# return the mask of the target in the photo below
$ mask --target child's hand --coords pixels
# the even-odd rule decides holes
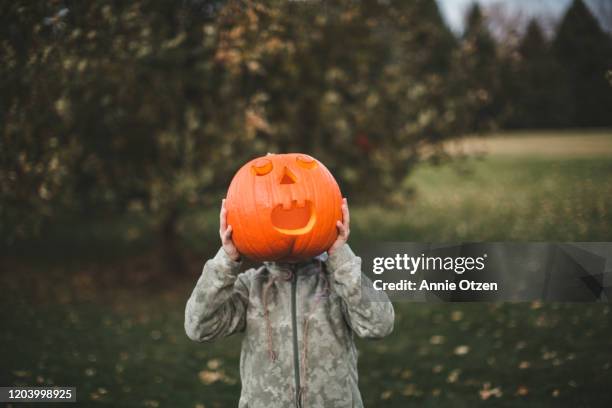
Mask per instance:
[[[234,244],[231,237],[233,229],[231,225],[227,225],[227,211],[225,207],[225,199],[223,199],[221,208],[220,213],[220,228],[219,232],[223,248],[226,253],[232,260],[236,261],[240,261],[240,254]]]
[[[332,245],[328,251],[328,254],[332,254],[335,250],[343,245],[347,242],[350,232],[350,216],[347,202],[347,198],[343,198],[343,202],[341,208],[342,209],[343,221],[337,221],[338,235],[337,239]]]

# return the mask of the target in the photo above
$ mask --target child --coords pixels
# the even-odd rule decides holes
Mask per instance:
[[[212,259],[207,262],[186,307],[185,330],[190,339],[201,342],[210,341],[244,331],[240,363],[242,389],[239,404],[240,408],[335,407],[363,407],[358,385],[357,352],[353,338],[354,334],[363,338],[381,338],[392,332],[394,320],[394,309],[385,294],[382,302],[370,283],[362,286],[361,259],[354,254],[346,242],[349,235],[349,212],[346,198],[342,205],[343,221],[337,223],[339,236],[327,253],[306,261],[297,263],[265,262],[262,267],[239,273],[241,256],[232,241],[232,227],[227,225],[225,203],[223,199],[220,215],[220,233],[222,247]]]

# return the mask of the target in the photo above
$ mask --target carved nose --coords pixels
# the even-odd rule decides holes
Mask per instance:
[[[295,175],[288,169],[290,168],[285,167],[283,173],[283,175],[280,181],[280,184],[292,184],[296,183],[297,179]]]

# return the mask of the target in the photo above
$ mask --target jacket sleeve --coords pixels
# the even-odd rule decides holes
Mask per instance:
[[[370,280],[361,272],[361,258],[355,255],[346,243],[330,255],[326,261],[326,265],[331,277],[332,289],[343,299],[345,318],[348,324],[358,337],[365,338],[381,338],[391,333],[394,325],[394,311],[393,306],[384,292],[374,290]]]
[[[214,258],[208,260],[204,266],[203,271],[186,305],[184,326],[188,337],[193,341],[204,342],[227,336],[244,330],[246,322],[246,310],[248,303],[248,286],[242,275],[238,275],[241,263],[231,260],[221,247]]]

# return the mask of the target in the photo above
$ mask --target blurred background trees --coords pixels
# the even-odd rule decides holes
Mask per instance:
[[[606,82],[605,73],[612,65],[612,42],[609,34],[604,32],[591,12],[583,1],[577,0],[570,7],[560,24],[552,45],[555,56],[565,70],[570,99],[574,102],[572,108],[571,124],[575,126],[610,126],[612,122],[612,116],[610,112],[612,105],[612,90]]]
[[[571,108],[573,106],[572,99],[567,83],[568,79],[561,64],[555,59],[551,47],[539,22],[534,19],[529,22],[524,35],[521,39],[516,50],[515,72],[516,76],[512,82],[514,88],[510,95],[512,109],[506,122],[507,127],[514,128],[530,128],[534,129],[566,127],[572,123]]]
[[[0,180],[3,195],[2,222],[4,239],[28,235],[44,220],[69,211],[93,217],[136,209],[147,210],[156,218],[164,248],[174,248],[176,221],[186,207],[210,205],[222,196],[236,168],[252,157],[270,152],[300,151],[313,154],[327,164],[340,180],[346,194],[354,198],[400,196],[400,183],[418,159],[421,145],[439,142],[467,131],[459,119],[462,94],[448,82],[455,39],[443,22],[434,0],[384,5],[371,1],[319,5],[315,2],[184,2],[181,7],[157,0],[146,0],[127,4],[101,2],[5,3],[3,7],[3,45],[8,61],[2,68],[4,102],[2,148],[4,170]]]
[[[177,222],[186,210],[216,204],[237,168],[249,158],[269,152],[302,151],[321,159],[337,177],[345,194],[354,202],[378,201],[401,203],[406,192],[402,184],[413,167],[425,157],[443,157],[441,141],[486,129],[612,125],[612,89],[605,78],[612,61],[611,39],[581,0],[574,1],[551,39],[536,20],[511,35],[493,34],[486,10],[474,5],[467,16],[465,33],[456,37],[446,26],[434,0],[398,1],[256,1],[187,0],[177,3],[154,0],[119,2],[57,0],[38,4],[24,1],[1,2],[1,114],[0,229],[5,243],[27,237],[62,214],[106,218],[137,210],[152,215],[163,251],[175,266],[177,255]]]
[[[502,85],[503,81],[502,71],[505,67],[497,61],[501,59],[501,54],[491,33],[485,17],[479,5],[475,2],[467,12],[465,28],[458,53],[459,57],[459,67],[461,74],[459,81],[467,90],[468,96],[466,103],[470,104],[471,120],[467,127],[472,131],[487,130],[494,127],[503,109]]]

